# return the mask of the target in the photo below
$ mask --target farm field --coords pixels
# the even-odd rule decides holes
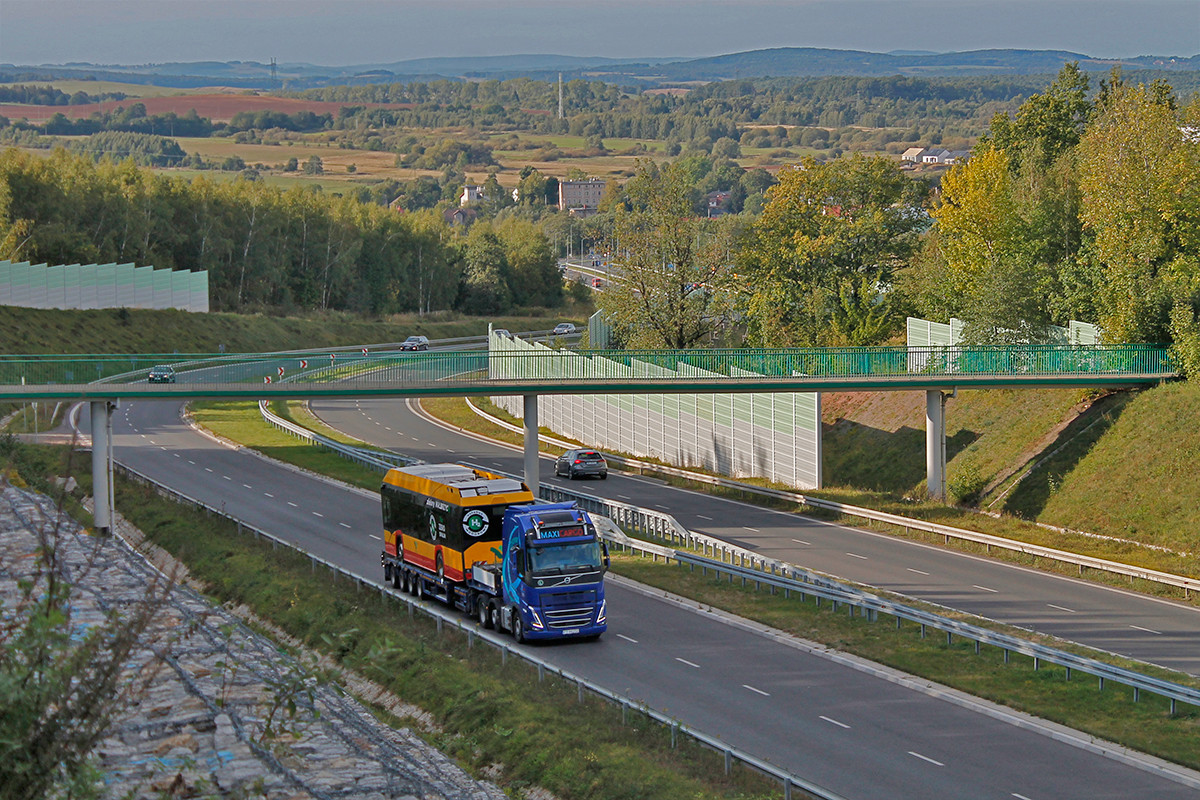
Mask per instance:
[[[335,114],[348,103],[316,101],[262,95],[252,92],[233,94],[211,92],[206,94],[176,94],[72,106],[43,106],[16,104],[0,104],[0,114],[11,119],[45,120],[60,112],[70,118],[86,118],[95,112],[113,112],[119,107],[127,107],[133,102],[141,102],[146,108],[146,113],[151,116],[173,112],[181,117],[194,109],[199,116],[215,121],[228,122],[239,112],[273,111],[289,114],[308,111],[318,114]],[[411,108],[412,104],[356,103],[364,107]]]
[[[190,89],[111,81],[61,80],[33,81],[0,82],[0,87],[26,86],[31,85],[52,87],[70,95],[81,91],[93,96],[108,93],[123,93],[131,98],[158,97],[177,95],[209,94],[223,91],[240,92],[244,90],[226,90],[219,87],[205,87]]]

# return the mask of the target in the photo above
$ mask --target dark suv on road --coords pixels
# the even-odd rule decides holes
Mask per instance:
[[[172,367],[165,365],[158,365],[149,370],[147,378],[148,383],[176,383],[176,374]]]
[[[597,476],[601,479],[607,479],[607,462],[599,452],[589,449],[574,449],[566,452],[557,459],[555,465],[555,476],[564,476],[570,479],[585,476]]]

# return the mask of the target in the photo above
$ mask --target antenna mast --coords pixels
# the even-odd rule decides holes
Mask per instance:
[[[270,58],[271,81],[272,88],[277,88],[277,65],[276,58],[274,57]]]

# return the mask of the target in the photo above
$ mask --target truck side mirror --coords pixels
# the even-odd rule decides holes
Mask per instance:
[[[609,552],[607,547],[607,543],[601,540],[602,551],[603,557],[603,565],[605,570],[608,570],[610,567],[610,559]]]

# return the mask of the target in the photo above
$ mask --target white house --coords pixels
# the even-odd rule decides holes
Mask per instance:
[[[927,150],[922,147],[910,147],[901,155],[901,160],[914,163],[921,163],[921,159]]]
[[[483,187],[469,184],[464,186],[462,194],[460,198],[460,206],[466,206],[471,203],[484,199]]]

